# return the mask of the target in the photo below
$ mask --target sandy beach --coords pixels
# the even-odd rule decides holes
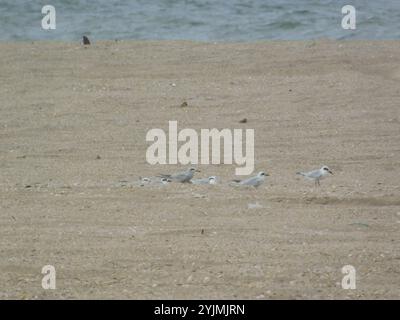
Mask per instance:
[[[40,42],[0,43],[0,299],[367,299],[400,299],[400,293],[400,41],[331,41],[319,40],[291,42],[224,43],[112,41],[95,42],[85,47],[77,43]],[[258,188],[234,188],[227,183],[234,178],[235,165],[199,165],[196,177],[218,176],[223,183],[212,186],[173,184],[163,187],[123,187],[120,181],[137,181],[139,177],[187,169],[180,165],[149,165],[146,161],[146,133],[153,128],[167,129],[169,120],[177,120],[179,128],[241,128],[255,129],[255,172],[263,170],[270,174],[265,184]],[[335,172],[317,188],[294,173],[317,168],[328,165]],[[45,265],[53,265],[57,273],[55,290],[43,290],[41,269]],[[356,290],[342,290],[342,268],[351,264],[356,270]]]

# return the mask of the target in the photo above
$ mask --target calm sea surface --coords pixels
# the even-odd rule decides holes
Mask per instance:
[[[345,39],[400,39],[400,0],[284,0],[136,0],[126,1],[104,0],[0,0],[0,41],[29,40],[63,40],[72,41],[80,39],[82,35],[87,35],[92,39],[149,39],[153,40],[164,39],[179,39],[205,41],[252,41],[268,39],[311,39],[322,38]],[[356,30],[342,30],[341,25],[341,7],[347,4],[353,5],[357,11]],[[45,30],[41,29],[42,7],[49,4],[56,8],[56,30]]]

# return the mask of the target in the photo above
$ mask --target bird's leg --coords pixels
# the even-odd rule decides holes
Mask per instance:
[[[318,186],[320,186],[320,181],[321,180],[317,179]]]

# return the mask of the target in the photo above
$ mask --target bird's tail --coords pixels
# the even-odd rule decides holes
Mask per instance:
[[[306,175],[302,172],[296,172],[297,175],[305,176]]]

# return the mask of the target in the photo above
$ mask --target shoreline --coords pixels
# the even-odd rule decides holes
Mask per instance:
[[[163,39],[159,40],[155,39],[96,39],[89,36],[88,37],[92,44],[99,43],[99,44],[106,43],[158,43],[178,43],[201,44],[241,44],[254,45],[270,43],[322,43],[334,43],[338,42],[343,43],[366,43],[370,42],[383,43],[393,43],[400,42],[400,39],[339,39],[331,38],[299,39],[274,39],[252,40],[247,41],[243,40],[231,41],[230,40],[226,41],[217,40],[213,41],[184,39],[175,39],[167,40]],[[16,40],[12,41],[6,40],[0,40],[0,45],[9,44],[35,44],[39,43],[50,44],[81,44],[82,40],[82,37],[75,40],[42,40],[44,39],[36,40]]]

